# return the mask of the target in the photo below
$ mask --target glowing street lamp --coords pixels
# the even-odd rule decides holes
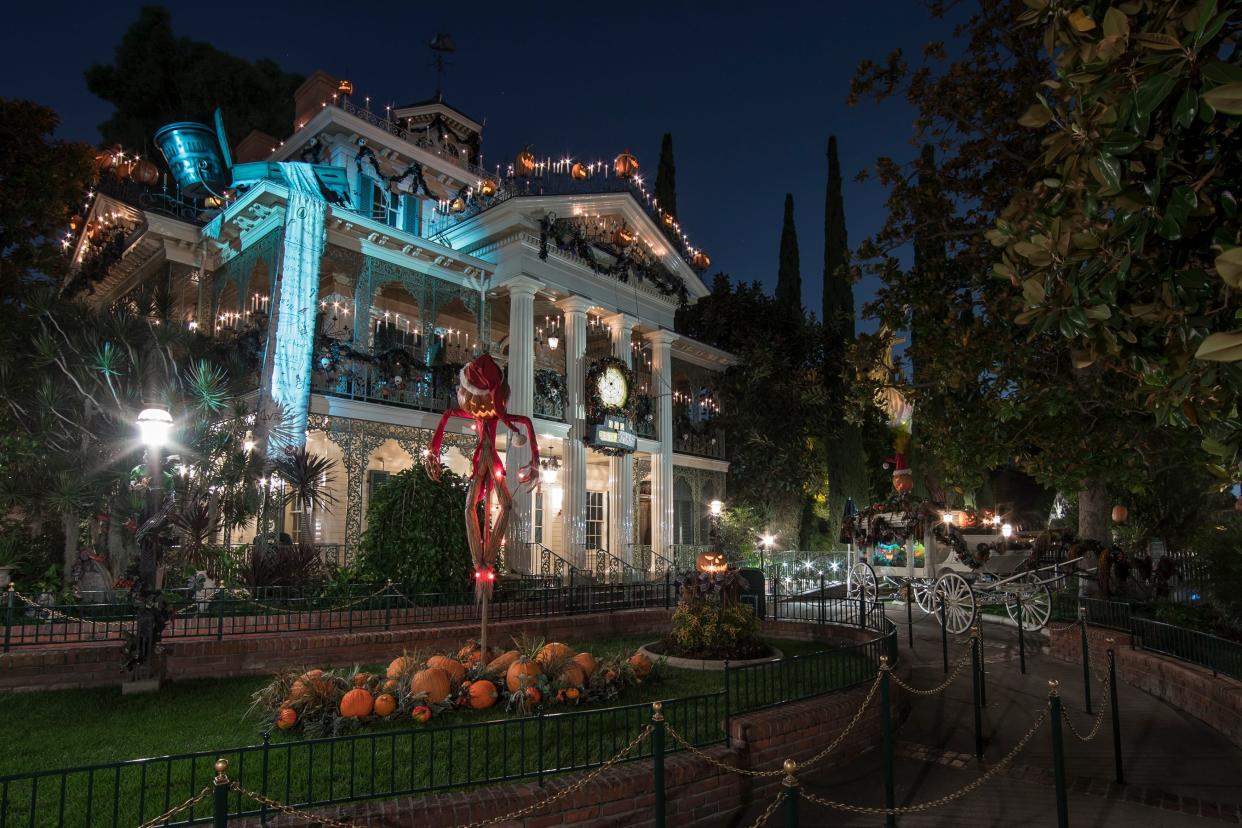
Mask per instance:
[[[149,407],[140,412],[137,418],[137,425],[142,442],[149,447],[158,448],[166,444],[171,431],[173,422],[170,414],[164,407]]]
[[[1013,533],[1013,529],[1012,524],[1006,523],[1002,525],[1001,530],[1002,535],[1007,539],[1011,537]]]
[[[723,504],[721,500],[715,499],[710,502],[709,507],[711,515],[718,518],[723,512]]]

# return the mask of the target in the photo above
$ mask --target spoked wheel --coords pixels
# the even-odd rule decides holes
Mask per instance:
[[[911,580],[908,587],[913,590],[913,600],[924,614],[931,614],[936,612],[935,593],[935,581],[920,578]]]
[[[1022,630],[1041,630],[1047,623],[1050,617],[1052,605],[1051,593],[1047,585],[1036,583],[1021,584],[1021,620]],[[1016,594],[1009,594],[1006,599],[1006,609],[1012,621],[1018,622],[1018,602]],[[1031,581],[1037,580],[1034,576],[1029,576]]]
[[[975,619],[977,608],[975,597],[969,583],[958,573],[948,573],[939,577],[935,583],[936,601],[933,611],[939,620],[940,614],[940,601],[944,603],[944,624],[948,631],[958,635],[966,633],[971,627]]]
[[[860,561],[853,564],[848,573],[847,580],[847,596],[852,599],[858,600],[860,587],[866,597],[867,601],[874,601],[877,594],[877,580],[873,569],[869,564]]]

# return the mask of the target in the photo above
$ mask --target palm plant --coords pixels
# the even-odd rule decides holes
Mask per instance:
[[[299,537],[305,540],[312,536],[311,527],[312,511],[317,508],[330,512],[338,501],[334,491],[335,477],[335,461],[324,456],[311,454],[303,446],[288,449],[272,459],[270,464],[271,472],[284,483],[280,504],[283,508],[292,503],[300,504],[302,508],[299,518]]]

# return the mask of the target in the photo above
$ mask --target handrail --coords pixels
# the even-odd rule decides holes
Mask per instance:
[[[646,572],[649,578],[659,578],[675,570],[672,560],[656,552],[653,546],[649,544],[630,544],[631,550],[631,558],[635,563],[635,567],[642,572]]]
[[[568,560],[539,542],[531,541],[526,544],[530,554],[529,559],[533,562],[538,561],[539,575],[559,577],[564,583],[567,575],[570,583],[584,576],[584,572]]]
[[[644,580],[637,569],[620,558],[613,555],[603,548],[588,549],[588,554],[592,555],[594,564],[592,571],[596,578],[602,578],[607,582],[612,583],[615,576],[620,576],[622,583]]]

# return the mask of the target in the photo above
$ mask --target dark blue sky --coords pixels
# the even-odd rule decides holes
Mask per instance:
[[[637,2],[625,3],[340,3],[217,2],[172,5],[174,30],[247,58],[270,57],[289,70],[306,73],[318,68],[354,81],[356,101],[369,94],[375,107],[430,97],[435,81],[426,44],[436,31],[452,32],[457,45],[443,90],[448,101],[486,124],[483,152],[488,167],[530,142],[541,155],[601,159],[630,147],[653,181],[662,132],[674,133],[679,215],[692,240],[713,256],[713,268],[774,286],[784,192],[794,193],[805,305],[818,314],[821,303],[826,136],[836,133],[840,145],[850,242],[855,245],[882,222],[884,191],[873,182],[857,184],[852,176],[882,154],[911,160],[911,110],[903,104],[846,106],[850,77],[861,58],[880,58],[897,45],[915,57],[927,37],[948,27],[929,20],[918,1],[782,3]],[[136,15],[139,3],[22,3],[7,11],[0,55],[0,96],[30,98],[56,108],[63,116],[62,136],[94,142],[110,107],[87,93],[81,73],[90,63],[110,61],[116,43]],[[865,281],[854,289],[860,306],[875,290]]]

